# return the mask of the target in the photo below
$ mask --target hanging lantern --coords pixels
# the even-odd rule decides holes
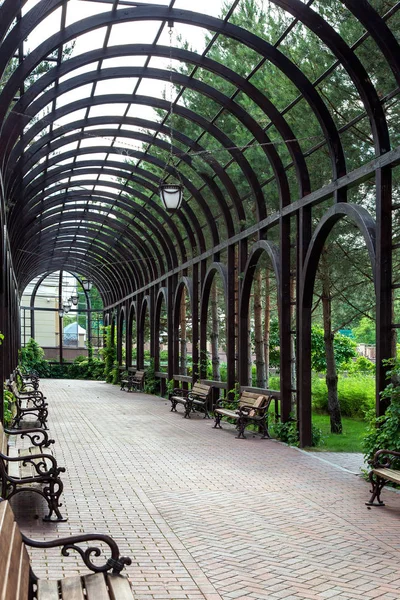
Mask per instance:
[[[68,313],[70,309],[70,305],[68,301],[64,301],[63,306],[63,310],[66,315]]]
[[[75,290],[71,296],[70,300],[74,306],[77,306],[79,297],[77,291]]]
[[[164,208],[168,211],[172,212],[179,209],[183,198],[183,186],[180,184],[170,184],[165,182],[161,182],[159,186],[160,198]]]
[[[91,290],[93,284],[91,283],[93,282],[88,279],[82,279],[81,281],[83,289],[87,292]]]
[[[58,312],[59,318],[63,318],[64,316],[64,311],[63,309],[59,309]]]

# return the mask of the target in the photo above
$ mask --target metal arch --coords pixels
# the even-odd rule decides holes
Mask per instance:
[[[248,385],[246,374],[248,367],[248,345],[245,341],[248,335],[248,320],[250,309],[250,298],[254,274],[261,256],[266,254],[271,262],[277,284],[278,292],[278,298],[281,298],[281,267],[280,250],[277,245],[272,242],[265,240],[261,240],[252,245],[248,254],[248,259],[244,270],[242,284],[239,293],[238,333],[241,350],[239,360],[239,380],[241,385]],[[282,305],[281,304],[280,309],[282,313]]]
[[[39,262],[35,263],[34,262],[29,264],[29,273],[27,273],[25,278],[20,281],[26,286],[32,279],[32,274],[35,278],[36,275],[42,271],[39,270],[43,268],[43,263]],[[97,289],[98,289],[103,301],[106,296],[104,289],[104,282],[108,282],[103,272],[102,277],[100,280],[95,274],[94,278],[90,267],[94,265],[89,264],[89,268],[88,272],[95,283]],[[51,269],[46,272],[50,273],[60,269],[56,261],[55,263],[52,264]],[[82,272],[86,271],[85,261],[82,261]],[[110,288],[110,283],[105,289]],[[73,269],[66,268],[68,271]],[[62,264],[61,269],[64,270]]]
[[[206,273],[202,287],[200,299],[200,318],[201,326],[205,325],[207,321],[207,314],[211,287],[215,274],[219,273],[223,284],[226,308],[227,308],[228,288],[228,276],[227,267],[223,264],[219,262],[215,262],[211,264]]]
[[[374,283],[376,286],[376,225],[375,221],[367,210],[358,205],[350,203],[338,203],[327,210],[321,219],[312,237],[304,263],[302,279],[300,289],[300,296],[301,306],[308,308],[311,306],[315,279],[319,260],[323,247],[328,236],[336,223],[346,216],[353,224],[357,226],[364,238],[369,255],[373,274]]]
[[[190,180],[181,173],[180,177],[184,185],[189,191],[193,197],[197,199],[202,208],[210,227],[213,238],[213,243],[218,245],[219,241],[218,231],[214,222],[214,218],[207,204],[200,193],[190,181]],[[91,147],[81,148],[79,152],[72,150],[59,155],[48,161],[48,166],[71,157],[109,151],[110,149],[108,146],[104,147],[100,146],[96,148]],[[157,158],[141,152],[129,150],[125,148],[120,149],[128,156],[133,157],[150,163],[166,171],[167,173],[174,174],[172,167],[165,167],[165,163]],[[159,178],[147,171],[135,168],[135,172],[139,172],[149,179],[159,182]],[[183,203],[183,208],[190,216],[192,213],[188,203]],[[97,103],[93,100],[88,100],[85,105],[92,106]],[[110,103],[118,102],[113,95],[110,99]],[[119,148],[115,146],[112,148],[117,152]],[[40,166],[37,171],[41,171]]]
[[[157,310],[158,303],[162,304],[162,300],[163,302],[164,300],[167,311],[168,311],[168,292],[167,287],[163,286],[161,287],[160,287],[157,293],[155,304],[156,310]]]
[[[264,204],[264,197],[254,171],[242,153],[236,150],[234,142],[218,128],[193,111],[177,104],[174,110],[175,114],[195,123],[214,137],[231,156],[241,168],[257,199],[259,211],[261,215]],[[168,112],[169,104],[166,100],[138,95],[114,94],[97,96],[90,98],[85,98],[66,105],[52,112],[52,121],[56,120],[69,113],[86,107],[90,103],[90,107],[106,104],[119,103],[144,105],[164,110]],[[14,114],[12,119],[6,120],[0,140],[0,146],[4,168],[8,171],[8,159],[12,148],[26,123],[30,121],[32,115],[21,117],[18,112],[18,116]],[[239,220],[244,219],[243,205],[236,203],[237,216]],[[37,101],[40,107],[42,97]],[[36,106],[34,110],[41,110]],[[127,148],[124,153],[128,155]],[[46,117],[46,123],[50,120]],[[166,165],[162,164],[161,169]]]
[[[297,18],[320,38],[330,49],[347,71],[359,93],[369,118],[371,124],[376,154],[379,155],[390,150],[390,142],[388,129],[382,106],[377,93],[363,65],[356,55],[348,46],[341,36],[317,13],[303,3],[298,0],[273,0],[273,2]]]
[[[250,32],[232,24],[216,18],[188,11],[155,6],[141,6],[122,11],[103,13],[82,20],[78,27],[76,23],[53,35],[31,52],[22,65],[18,67],[6,86],[11,83],[14,77],[18,87],[20,77],[24,78],[40,61],[43,56],[47,56],[58,47],[85,32],[90,31],[105,25],[142,20],[170,20],[206,28],[232,38],[248,46],[269,60],[288,77],[299,90],[317,118],[325,137],[331,160],[334,178],[342,176],[345,172],[345,164],[343,151],[339,135],[333,120],[323,101],[306,76],[283,54],[270,44]]]
[[[133,44],[131,45],[115,46],[93,50],[64,62],[56,69],[52,69],[29,87],[22,98],[14,106],[15,112],[24,112],[34,97],[40,93],[58,77],[97,60],[123,56],[140,55],[150,55],[160,57],[169,57],[172,52],[172,58],[193,64],[220,76],[234,85],[254,101],[275,125],[283,140],[292,140],[284,143],[294,163],[299,186],[300,196],[307,194],[310,190],[310,184],[307,165],[299,144],[293,131],[285,119],[268,98],[257,88],[248,81],[224,65],[213,60],[184,49],[144,44]]]
[[[76,192],[72,191],[63,196],[64,204],[60,203],[61,197],[55,196],[53,200],[47,200],[45,213],[40,213],[42,218],[38,221],[36,213],[32,215],[30,220],[25,222],[26,225],[32,225],[29,234],[36,229],[41,227],[44,222],[52,216],[62,215],[66,207],[65,199],[76,202],[75,197],[82,198],[89,196],[91,201],[100,203],[108,200],[109,202],[113,199],[123,205],[119,195],[109,192],[105,192],[94,194],[91,193],[85,194],[80,190]],[[173,244],[171,238],[164,236],[159,236],[160,223],[149,213],[146,218],[141,214],[141,219],[148,228],[158,240],[165,253],[166,260],[168,268],[170,269],[177,265],[177,255]],[[105,217],[101,220],[93,215],[97,214],[92,208],[88,210],[87,203],[81,206],[82,213],[76,213],[78,220],[85,221],[89,214],[90,219],[104,225],[105,221]],[[126,227],[113,220],[108,226],[126,237],[136,237],[136,233],[127,231]],[[142,206],[138,205],[133,209],[132,205],[128,205],[128,209],[140,212]],[[74,213],[67,211],[66,216],[70,220]],[[146,236],[146,232],[137,224],[137,228]],[[151,235],[147,235],[145,239],[151,239]],[[65,185],[59,188],[64,189]],[[56,205],[51,209],[52,204]],[[46,210],[49,206],[49,211]]]
[[[154,68],[144,67],[116,67],[102,69],[98,71],[90,71],[71,78],[46,92],[30,105],[28,100],[21,99],[13,108],[10,118],[15,121],[12,117],[22,113],[34,117],[42,108],[61,95],[81,86],[95,81],[110,80],[114,78],[135,77],[150,79],[170,80],[174,83],[196,91],[218,103],[229,113],[235,116],[252,135],[256,139],[274,171],[279,193],[281,206],[290,202],[290,191],[285,171],[279,155],[269,138],[255,120],[242,107],[214,88],[207,84],[182,74]],[[248,162],[243,159],[243,154],[239,151],[234,151],[234,157],[237,163],[242,169],[253,190],[257,201],[258,215],[259,220],[266,216],[264,198],[255,173]],[[8,126],[8,118],[4,128],[6,138],[12,130],[12,125]],[[239,207],[235,206],[239,217]]]
[[[359,22],[363,25],[380,49],[393,73],[398,85],[400,85],[400,66],[398,58],[400,53],[400,46],[391,30],[369,2],[365,0],[341,0],[351,13],[352,12]]]
[[[20,142],[14,148],[10,155],[10,163],[16,165],[11,172],[15,177],[22,165],[18,164],[23,160],[23,165],[22,173],[26,173],[32,180],[39,167],[29,173],[29,169],[44,156],[62,146],[78,139],[86,139],[88,133],[80,132],[49,143],[49,135],[44,136],[31,146],[27,152],[23,154],[23,148],[20,149],[20,159],[15,151]],[[213,157],[204,156],[204,160],[209,164],[219,178],[231,197],[237,196],[237,191],[230,177]],[[60,138],[67,131],[75,130],[81,127],[90,127],[95,121],[118,122],[118,120],[113,121],[111,117],[97,117],[92,119],[82,120],[64,127],[60,133],[58,129],[53,132],[52,139]],[[147,142],[149,139],[154,146],[165,149],[167,145],[159,139],[152,140],[150,136],[136,132],[120,130],[118,137],[126,137]],[[166,127],[158,128],[156,122],[134,118],[126,118],[120,123],[136,125],[147,128],[155,129],[163,133],[170,133]],[[229,235],[233,235],[232,217],[225,201],[221,202],[220,197],[216,197],[224,216]],[[205,148],[195,143],[187,137],[176,131],[173,138],[186,144],[195,152],[205,152]],[[180,159],[192,169],[192,158],[189,154],[181,157]],[[103,129],[95,130],[91,129],[91,135],[103,136],[107,132],[112,130]],[[121,170],[129,168],[122,163],[118,163],[107,160],[107,166],[112,164]],[[209,179],[204,173],[197,171],[197,175],[207,183]],[[192,228],[188,223],[185,228],[189,236],[192,232]],[[23,140],[28,144],[32,136],[26,135]],[[10,188],[9,192],[11,197],[16,194]],[[38,148],[45,146],[48,144],[48,148],[43,148],[34,152]],[[187,203],[183,206],[187,211]],[[201,205],[204,213],[203,203]],[[131,167],[129,172],[133,172]]]
[[[152,319],[151,308],[151,299],[149,295],[145,295],[142,300],[139,313],[139,318],[138,322],[141,330],[144,332],[144,322],[146,315],[147,310],[149,314],[149,320],[151,324]]]
[[[106,250],[109,246],[110,240],[108,236],[103,236],[98,236],[98,247],[95,252],[88,248],[86,243],[79,241],[76,242],[76,248],[75,252],[80,256],[81,260],[86,261],[86,255],[92,255],[95,263],[100,263],[96,274],[110,268],[104,260],[100,253],[103,245]],[[22,252],[23,256],[16,261],[16,270],[19,271],[23,268],[27,261],[25,259],[24,253],[36,255],[23,247]],[[66,249],[70,254],[71,248],[70,239],[63,234],[58,242],[56,247],[61,246],[60,250],[62,250],[62,245],[67,244]],[[133,279],[131,283],[136,281],[138,285],[142,285],[144,283],[143,276],[140,276],[140,269],[136,268],[131,274]],[[44,241],[45,247],[42,253],[46,252],[46,243],[48,238],[50,243],[53,239],[53,233],[51,229],[45,234],[47,235],[41,234]],[[112,270],[112,279],[119,271],[119,267]],[[121,271],[120,275],[123,282],[125,272]],[[65,263],[65,256],[63,256],[63,260]],[[52,255],[50,255],[50,259],[52,259]],[[80,251],[78,254],[78,247]],[[83,252],[83,258],[81,255]]]
[[[275,243],[265,240],[261,240],[257,242],[250,248],[247,263],[244,271],[239,305],[240,307],[249,300],[250,294],[251,284],[253,280],[253,276],[259,260],[264,253],[270,258],[273,268],[278,288],[278,294],[280,294],[281,287],[280,276],[281,271],[280,258],[280,252],[278,247]],[[241,312],[241,308],[239,308],[240,314]]]
[[[93,235],[86,233],[87,238],[98,240],[98,246],[94,251],[85,243],[81,241],[76,241],[77,244],[88,253],[96,255],[100,255],[102,260],[104,261],[103,266],[108,263],[104,260],[114,238],[111,231],[109,235],[94,230]],[[49,227],[44,234],[39,228],[38,234],[43,241],[44,247],[42,252],[50,250],[54,248],[54,237],[53,230]],[[67,242],[71,243],[71,238],[75,236],[76,230],[75,226],[64,224],[62,234],[59,243],[56,241],[56,246],[64,242],[67,235]],[[130,265],[127,270],[132,270],[133,279],[137,281],[139,286],[144,285],[146,279],[141,264],[134,268]],[[131,253],[120,255],[121,263],[130,264],[129,259]],[[29,252],[26,248],[35,248],[34,241],[29,240],[28,245],[25,241],[25,246],[24,251]],[[54,223],[50,224],[53,227],[58,227],[60,223],[56,216]],[[64,231],[70,229],[72,234],[68,236]],[[104,255],[100,251],[104,245]],[[67,250],[71,251],[71,245]]]
[[[88,196],[93,200],[100,197],[105,199],[110,194],[110,198],[119,198],[113,202],[109,201],[113,207],[122,208],[126,210],[132,210],[134,216],[138,216],[148,228],[152,230],[154,234],[158,233],[160,238],[164,235],[166,243],[170,246],[171,257],[174,257],[175,246],[171,242],[171,238],[163,230],[161,233],[157,230],[158,220],[150,213],[134,215],[143,207],[125,197],[116,195],[103,191],[94,193],[89,190],[85,193],[82,189],[75,194],[83,198]],[[57,192],[64,189],[69,184],[65,183],[60,183],[52,187],[47,187],[52,183],[56,183],[59,179],[58,175],[53,176],[51,171],[46,181],[47,185],[43,187],[40,193],[28,188],[28,205],[34,202],[38,205],[42,200],[46,200],[46,211],[58,202],[59,198]],[[183,241],[175,224],[174,224],[168,216],[165,220],[171,227],[172,233],[176,238],[177,244],[180,250],[182,260],[186,260],[186,250]],[[140,199],[148,203],[156,213],[163,217],[163,210],[146,196],[137,190],[133,190],[131,196],[135,196]],[[118,190],[125,191],[125,186],[119,183],[111,181],[106,181],[105,187]],[[93,185],[93,180],[80,179],[73,182],[73,184],[78,186]],[[36,205],[31,205],[28,210],[33,213],[33,217],[37,217],[41,210],[38,213],[33,210]],[[68,192],[65,197],[71,197]],[[148,223],[149,221],[153,224],[154,228]],[[36,194],[32,196],[29,192]],[[177,256],[173,260],[177,261]],[[15,208],[17,213],[18,207]]]
[[[86,270],[84,266],[88,265],[87,270],[95,281],[100,281],[99,273],[104,276],[104,279],[107,279],[110,288],[111,280],[115,279],[116,271],[111,271],[106,264],[105,268],[103,263],[100,262],[97,255],[93,255],[92,260],[96,268],[98,262],[99,264],[98,270],[90,269],[90,264],[87,258],[87,255],[91,255],[84,246],[79,254],[80,260],[80,264],[82,264],[82,270]],[[35,268],[35,264],[37,264],[39,269],[37,273],[41,273],[40,268],[44,268],[48,271],[51,271],[53,264],[60,264],[62,269],[65,270],[71,270],[76,269],[76,265],[66,265],[65,269],[62,267],[65,263],[65,261],[58,257],[49,264],[49,268],[45,266],[48,261],[44,263],[36,257],[29,261],[28,265],[34,272]],[[19,270],[23,275],[26,262],[25,257],[19,261]],[[29,277],[31,277],[31,273],[26,273],[26,286],[29,282]],[[102,288],[101,281],[97,287]]]
[[[193,312],[193,281],[191,277],[184,276],[179,279],[176,286],[173,302],[173,315],[174,313],[173,321],[176,327],[179,316],[179,304],[181,300],[182,296],[182,292],[183,288],[186,288],[189,296],[191,312]]]

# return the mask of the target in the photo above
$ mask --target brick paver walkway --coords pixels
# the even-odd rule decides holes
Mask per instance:
[[[236,599],[271,600],[359,600],[364,599],[397,600],[400,596],[400,494],[384,490],[385,508],[368,509],[364,504],[369,495],[367,482],[350,472],[274,441],[249,436],[247,440],[236,440],[233,428],[214,430],[211,422],[196,416],[190,420],[183,419],[181,414],[170,413],[166,400],[134,393],[129,394],[102,382],[46,380],[41,383],[49,402],[50,435],[56,439],[56,453],[59,463],[67,467],[63,510],[69,519],[67,523],[49,524],[33,517],[43,515],[42,499],[37,495],[29,510],[27,496],[13,499],[17,517],[25,533],[40,539],[94,531],[109,533],[116,539],[123,553],[132,557],[132,565],[127,569],[137,600],[232,600]],[[41,576],[58,576],[60,572],[75,573],[82,565],[76,557],[61,558],[58,551],[32,551],[34,570]]]

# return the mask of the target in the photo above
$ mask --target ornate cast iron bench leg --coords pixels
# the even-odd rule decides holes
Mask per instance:
[[[369,479],[371,483],[372,487],[371,492],[371,497],[369,501],[365,503],[368,506],[385,506],[385,504],[380,498],[380,494],[387,481],[376,475],[371,471],[369,474]]]
[[[239,418],[237,424],[238,434],[236,437],[236,439],[246,439],[246,437],[244,434],[245,429],[247,422],[246,418],[240,417]]]
[[[215,423],[213,427],[214,428],[218,428],[222,429],[222,427],[220,423],[223,416],[217,413],[215,415]]]

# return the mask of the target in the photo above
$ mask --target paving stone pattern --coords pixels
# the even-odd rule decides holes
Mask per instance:
[[[122,552],[133,559],[127,570],[137,600],[323,600],[332,598],[336,600],[399,600],[400,594],[400,495],[389,490],[382,492],[387,507],[368,509],[364,503],[369,498],[369,486],[362,478],[344,468],[271,440],[263,440],[249,433],[247,440],[237,440],[232,425],[214,431],[211,422],[196,415],[189,420],[171,411],[166,400],[137,393],[127,393],[102,382],[59,380],[44,380],[42,386],[49,403],[49,425],[51,436],[56,439],[56,454],[59,464],[66,466],[63,510],[68,519],[67,523],[42,523],[45,508],[39,495],[22,494],[12,501],[23,532],[36,539],[51,539],[84,532],[109,533],[115,538]],[[33,568],[39,576],[52,578],[84,571],[78,556],[61,557],[58,550],[32,550]]]

